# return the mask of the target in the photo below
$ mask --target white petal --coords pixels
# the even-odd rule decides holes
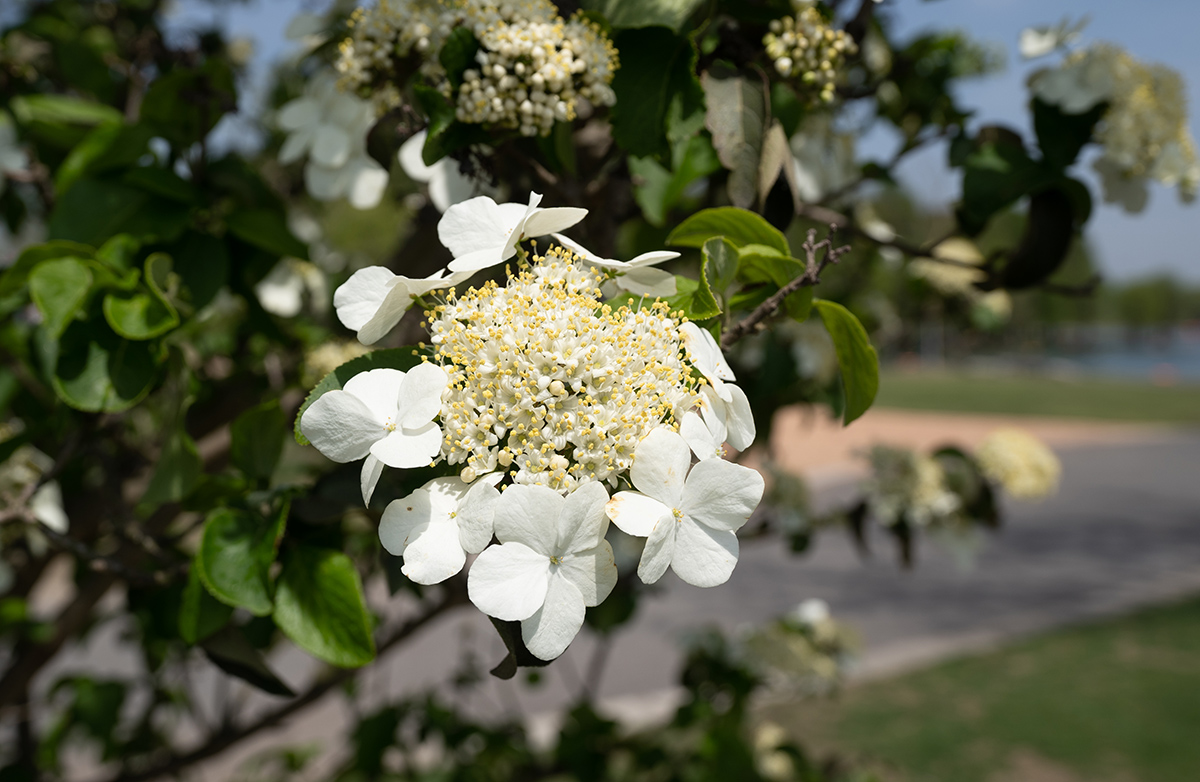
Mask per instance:
[[[455,272],[467,272],[471,273],[497,265],[507,259],[502,254],[502,247],[498,245],[496,247],[486,248],[466,254],[456,258],[449,263],[448,268]]]
[[[344,168],[333,169],[320,166],[311,161],[305,167],[305,184],[310,195],[319,200],[326,201],[337,199],[346,193],[348,181]]]
[[[413,298],[404,278],[399,278],[391,288],[386,291],[386,295],[374,313],[357,331],[357,338],[362,345],[372,345],[382,339],[396,326],[413,303]]]
[[[676,277],[672,274],[664,270],[646,267],[647,268],[633,268],[616,279],[616,284],[621,288],[635,295],[657,298],[663,298],[674,296],[677,292]]]
[[[654,584],[662,577],[670,563],[675,552],[677,528],[680,523],[672,516],[663,516],[656,524],[649,534],[640,559],[637,574],[645,584]]]
[[[428,187],[430,199],[438,210],[444,212],[454,204],[462,202],[477,194],[482,189],[479,183],[470,177],[462,173],[457,165],[453,161],[442,160],[430,180]]]
[[[752,445],[756,435],[756,429],[752,410],[745,392],[738,386],[729,383],[724,386],[731,396],[731,400],[726,406],[725,424],[727,429],[727,436],[729,444],[739,451],[744,451]]]
[[[446,370],[435,364],[425,362],[417,365],[408,371],[399,390],[399,399],[400,409],[398,423],[406,429],[415,429],[429,423],[441,410],[441,399],[449,380]]]
[[[409,468],[427,466],[439,455],[443,437],[441,427],[435,423],[430,422],[423,427],[415,429],[397,429],[389,433],[371,446],[370,452],[390,467]]]
[[[708,421],[698,413],[694,411],[688,411],[682,418],[679,432],[700,461],[701,460],[723,457],[725,437],[724,425],[720,421],[712,420],[716,428],[710,428]]]
[[[685,440],[679,434],[661,427],[653,430],[639,442],[635,449],[630,475],[633,484],[638,490],[672,508],[678,508],[688,468],[691,462],[691,452]]]
[[[639,537],[647,537],[663,517],[672,519],[672,508],[652,498],[638,492],[623,491],[615,494],[605,507],[606,513],[616,526],[627,534]]]
[[[337,316],[342,324],[351,330],[358,331],[376,314],[391,289],[401,278],[382,266],[370,266],[355,271],[348,280],[335,290],[333,301]]]
[[[549,558],[517,542],[507,542],[486,548],[473,563],[468,574],[468,595],[473,604],[486,614],[507,621],[523,620],[530,617],[541,608],[546,599],[550,565]]]
[[[277,126],[286,131],[293,131],[315,125],[321,121],[321,106],[310,97],[300,97],[283,105],[276,116]]]
[[[557,522],[557,536],[556,551],[560,556],[597,547],[604,538],[608,525],[608,518],[605,514],[605,504],[608,500],[607,491],[600,482],[590,482],[580,486],[565,498]]]
[[[580,222],[588,214],[586,209],[571,207],[557,207],[551,208],[539,209],[527,218],[523,226],[523,235],[527,238],[533,238],[562,231]]]
[[[420,488],[405,497],[389,502],[382,515],[379,528],[380,543],[393,556],[403,556],[407,547],[434,519],[434,511],[431,500],[431,492],[425,488]]]
[[[457,511],[457,518],[460,544],[467,553],[477,553],[483,550],[493,537],[495,507],[501,493],[494,487],[503,477],[503,473],[494,473],[475,479]]]
[[[460,544],[457,525],[451,520],[435,519],[415,536],[404,550],[404,564],[401,569],[402,573],[416,583],[428,585],[439,583],[461,571],[465,563],[465,553]]]
[[[368,454],[372,445],[386,434],[386,430],[363,401],[343,390],[334,390],[326,393],[320,397],[306,410],[301,419],[301,430],[305,437],[324,455],[335,462],[344,463],[362,458]]]
[[[736,535],[731,531],[713,529],[686,517],[677,524],[674,549],[670,568],[684,581],[697,587],[710,587],[720,585],[728,580],[738,560],[739,546]]]
[[[61,488],[57,481],[51,481],[40,486],[29,499],[28,507],[33,516],[53,531],[64,534],[69,530],[69,520],[64,510]]]
[[[558,519],[565,501],[557,492],[543,486],[513,485],[505,489],[495,507],[494,524],[496,537],[503,542],[518,542],[548,558],[555,554],[558,531]]]
[[[364,460],[360,477],[360,483],[364,506],[369,506],[370,500],[382,473],[383,467],[383,463],[369,453]]]
[[[553,660],[560,656],[575,637],[582,626],[585,615],[584,601],[577,587],[561,576],[551,575],[543,606],[521,624],[522,636],[526,646],[535,657],[545,661]]]
[[[732,381],[736,378],[711,333],[691,322],[680,325],[680,337],[696,366],[707,378]]]
[[[345,383],[342,390],[355,396],[363,402],[382,426],[393,423],[397,413],[399,394],[405,378],[405,373],[399,370],[388,368],[382,368],[359,373]]]
[[[653,266],[664,261],[679,257],[680,253],[672,251],[651,251],[637,256],[628,262],[628,266],[637,267]]]
[[[738,530],[747,521],[761,499],[764,488],[763,477],[755,470],[720,459],[702,461],[694,467],[689,475],[684,489],[681,510],[688,516],[715,529],[724,530]]]
[[[427,131],[421,131],[411,137],[401,145],[398,154],[398,159],[404,173],[416,182],[429,182],[436,167],[427,166],[424,162],[422,155],[423,148],[427,135]]]
[[[388,172],[372,160],[364,157],[357,165],[352,161],[346,165],[351,168],[347,185],[347,194],[350,204],[355,208],[361,210],[372,209],[380,203],[388,182]]]
[[[611,592],[617,581],[618,573],[611,546],[606,540],[602,540],[599,546],[567,556],[563,559],[558,573],[575,585],[583,596],[585,606],[598,606]]]
[[[278,157],[280,163],[289,164],[301,158],[307,151],[312,141],[314,135],[311,128],[303,127],[289,133],[281,147]]]
[[[454,205],[447,209],[438,224],[438,235],[440,240],[451,252],[456,259],[485,250],[500,251],[507,237],[497,203],[487,196],[479,196]],[[457,270],[455,266],[451,263],[451,270]]]
[[[311,156],[314,161],[320,165],[335,168],[342,166],[349,160],[351,151],[351,140],[344,129],[327,123],[323,123],[317,126],[312,143]]]

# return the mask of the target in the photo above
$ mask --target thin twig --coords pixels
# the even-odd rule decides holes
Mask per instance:
[[[842,255],[851,250],[850,245],[834,248],[832,240],[839,227],[831,222],[827,237],[819,242],[816,241],[816,229],[809,229],[807,238],[802,247],[806,254],[806,268],[804,272],[792,280],[761,304],[747,316],[725,331],[721,340],[721,348],[728,349],[742,338],[755,331],[763,321],[777,314],[782,308],[786,297],[803,287],[816,286],[819,282],[819,276],[827,266],[837,263]],[[818,261],[817,254],[824,249],[824,253]]]

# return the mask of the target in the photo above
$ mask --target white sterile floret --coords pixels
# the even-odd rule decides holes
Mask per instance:
[[[283,105],[277,116],[277,125],[289,133],[279,153],[280,163],[291,163],[306,155],[305,180],[308,191],[317,200],[331,200],[344,197],[357,209],[372,209],[381,199],[388,180],[388,172],[366,154],[366,136],[375,120],[375,112],[370,104],[338,89],[332,72],[322,71],[306,85],[305,95]]]
[[[401,572],[416,583],[429,585],[444,581],[462,570],[468,553],[479,553],[490,543],[493,533],[493,513],[500,494],[495,485],[504,477],[500,472],[478,478],[471,485],[457,477],[435,478],[407,496],[389,503],[382,516],[379,529],[380,542],[388,552],[405,560]]]
[[[728,442],[735,450],[742,451],[750,447],[756,435],[756,429],[751,408],[744,392],[739,387],[727,382],[723,387],[731,396],[731,401],[727,402],[720,397],[712,386],[701,387],[699,409],[686,412],[682,417],[679,431],[699,459],[725,457],[724,443]]]
[[[1085,15],[1078,22],[1072,23],[1069,17],[1065,17],[1056,25],[1024,28],[1021,32],[1019,39],[1019,50],[1023,59],[1034,59],[1048,54],[1059,48],[1064,47],[1078,40],[1089,21],[1089,17]]]
[[[436,290],[451,288],[468,278],[473,272],[445,274],[443,269],[428,278],[412,279],[394,274],[380,265],[359,269],[335,291],[333,301],[337,316],[344,326],[357,332],[358,340],[365,345],[373,344],[381,339],[393,328],[412,305],[415,298]]]
[[[421,131],[402,144],[398,153],[398,159],[404,172],[415,181],[427,184],[430,201],[440,212],[444,212],[451,206],[478,195],[495,196],[497,189],[462,173],[456,161],[450,158],[443,158],[431,166],[424,164],[422,152],[428,131]]]
[[[500,620],[521,622],[522,637],[530,652],[540,659],[549,661],[561,655],[582,627],[586,607],[599,605],[612,591],[618,575],[611,547],[605,538],[608,522],[604,512],[608,494],[600,484],[589,482],[565,497],[540,486],[511,486],[503,492],[494,509],[494,531],[501,544],[485,549],[470,568],[467,591],[472,602],[483,612]]]
[[[476,271],[500,264],[516,255],[518,242],[561,231],[576,224],[586,216],[588,210],[571,207],[539,208],[542,196],[531,192],[528,205],[516,203],[498,204],[488,196],[479,196],[449,207],[437,225],[439,238],[455,258],[448,266],[454,272]]]
[[[812,0],[793,0],[792,5],[796,15],[772,21],[762,43],[766,52],[773,61],[776,71],[785,78],[798,78],[802,86],[809,91],[814,102],[830,103],[834,98],[839,69],[843,67],[846,57],[857,52],[857,46],[846,32],[832,28],[824,19]]]
[[[446,301],[427,312],[434,358],[451,375],[441,418],[446,438],[443,452],[449,464],[463,464],[479,475],[503,467],[520,484],[542,484],[565,494],[586,481],[614,481],[630,466],[637,441],[656,426],[677,424],[678,415],[698,404],[697,383],[683,357],[680,324],[665,302],[657,301],[635,309],[605,305],[600,297],[600,274],[580,263],[570,251],[555,246],[544,256],[533,257],[530,268],[510,275],[504,288],[491,281]]]
[[[588,265],[607,270],[616,274],[614,281],[616,286],[635,295],[662,298],[673,296],[678,292],[674,275],[666,271],[652,268],[655,264],[678,257],[680,253],[671,251],[653,251],[641,254],[627,262],[600,257],[562,234],[557,233],[552,236],[560,245],[572,251]]]
[[[680,435],[662,427],[651,432],[637,446],[629,477],[637,492],[619,491],[605,507],[610,518],[624,533],[647,538],[637,573],[645,583],[656,583],[669,567],[685,582],[700,587],[718,586],[728,580],[737,562],[739,549],[736,532],[750,517],[764,492],[764,481],[757,471],[719,459],[702,460],[688,471],[692,456],[688,445]]]
[[[446,372],[440,366],[422,363],[405,372],[393,369],[375,369],[355,375],[342,389],[330,391],[319,397],[304,413],[301,419],[301,432],[321,453],[335,462],[344,463],[365,458],[362,474],[363,502],[368,503],[384,465],[399,468],[426,467],[441,451],[442,428],[432,420],[439,414],[448,380]]]
[[[721,433],[710,421],[719,420],[726,430],[727,442],[738,450],[746,450],[757,436],[751,407],[744,391],[730,381],[736,379],[714,337],[708,331],[689,322],[680,326],[680,335],[693,365],[701,372],[711,385],[712,394],[705,394],[700,402],[701,413],[705,418],[705,426],[714,438]],[[684,434],[701,459],[709,457],[710,453],[695,420],[691,420]],[[697,416],[695,412],[687,414],[684,418]]]

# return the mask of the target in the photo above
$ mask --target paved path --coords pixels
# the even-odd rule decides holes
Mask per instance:
[[[973,571],[965,572],[933,545],[920,545],[916,569],[902,570],[886,540],[875,540],[875,556],[863,562],[841,532],[828,531],[807,556],[792,557],[777,540],[748,544],[729,584],[707,591],[685,585],[668,573],[657,596],[644,602],[630,630],[612,647],[600,695],[615,713],[641,721],[668,713],[679,662],[678,639],[695,628],[711,623],[728,630],[774,618],[809,596],[827,600],[837,618],[857,628],[865,644],[857,675],[876,676],[931,662],[949,655],[987,647],[1015,636],[1200,591],[1200,432],[1156,430],[1101,446],[1087,438],[1059,450],[1065,473],[1059,494],[1042,503],[1006,503],[1007,527],[987,542]],[[469,608],[443,620],[407,647],[385,658],[364,680],[365,706],[435,685],[458,663],[453,650],[471,649],[487,668],[502,656],[500,644],[485,619]],[[489,680],[468,702],[479,714],[548,714],[575,694],[596,644],[586,633],[545,673],[541,687]],[[333,697],[298,721],[248,744],[236,758],[281,741],[300,742],[338,735],[345,723],[346,704]],[[276,661],[290,681],[300,683],[309,664],[296,652]],[[835,504],[846,489],[828,476],[817,500]],[[202,779],[226,779],[229,765],[211,768]]]

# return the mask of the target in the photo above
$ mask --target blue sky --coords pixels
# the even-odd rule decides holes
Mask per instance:
[[[1030,133],[1025,76],[1045,61],[1022,62],[1015,50],[1020,29],[1090,13],[1091,23],[1084,32],[1084,42],[1107,40],[1123,45],[1138,59],[1161,62],[1181,72],[1187,83],[1194,135],[1197,125],[1196,112],[1200,102],[1200,48],[1195,41],[1200,25],[1200,4],[1192,0],[900,0],[884,0],[893,13],[901,40],[924,30],[954,28],[964,30],[976,39],[1002,44],[1008,51],[1008,68],[999,74],[962,84],[960,96],[962,105],[975,109],[978,122],[1001,122]],[[1200,202],[1181,206],[1175,192],[1154,184],[1149,205],[1141,215],[1126,215],[1120,208],[1099,203],[1086,232],[1104,273],[1115,280],[1165,271],[1192,282],[1200,282]],[[232,34],[254,38],[256,45],[256,73],[264,73],[264,65],[287,54],[292,47],[282,34],[289,20],[299,9],[322,10],[329,6],[327,0],[251,0],[246,4],[212,5],[191,0],[180,1],[173,19],[176,30],[216,24]],[[958,181],[944,165],[944,147],[912,155],[904,164],[899,174],[924,201],[944,204],[957,197]],[[884,134],[873,134],[860,145],[861,157],[883,157],[890,153],[890,142]],[[1093,183],[1089,166],[1080,166],[1079,174]]]

